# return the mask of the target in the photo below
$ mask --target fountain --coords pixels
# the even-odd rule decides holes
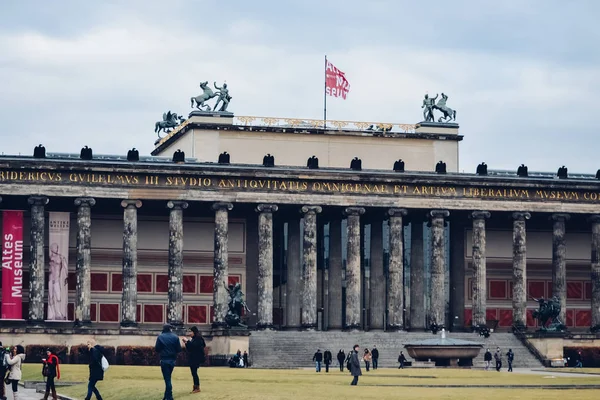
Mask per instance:
[[[445,329],[441,330],[441,338],[428,339],[416,342],[408,343],[404,345],[409,355],[417,361],[431,361],[435,362],[435,366],[448,366],[452,367],[465,366],[473,366],[473,358],[477,357],[480,351],[483,347],[482,343],[473,342],[457,339],[447,338]]]

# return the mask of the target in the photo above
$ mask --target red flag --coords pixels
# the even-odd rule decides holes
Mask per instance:
[[[345,100],[350,88],[350,84],[346,78],[344,73],[327,60],[326,67],[326,94],[335,97],[341,97]]]

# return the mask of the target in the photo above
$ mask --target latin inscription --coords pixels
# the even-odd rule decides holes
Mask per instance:
[[[523,188],[459,186],[444,186],[384,183],[367,183],[363,182],[271,179],[231,178],[185,175],[159,175],[77,172],[51,171],[28,171],[0,170],[0,183],[63,184],[94,186],[159,187],[166,188],[171,187],[210,190],[233,190],[300,193],[345,194],[422,197],[472,198],[487,200],[518,200],[522,201],[535,200],[574,202],[600,202],[600,189],[596,191],[542,190]]]

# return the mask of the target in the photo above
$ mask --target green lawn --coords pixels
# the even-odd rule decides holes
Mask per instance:
[[[600,385],[600,377],[551,377],[553,370],[544,375],[531,375],[491,371],[440,369],[381,369],[375,372],[363,373],[357,388],[349,386],[351,379],[349,374],[333,370],[328,374],[323,372],[319,374],[309,370],[269,370],[217,368],[201,368],[200,373],[202,393],[191,395],[192,383],[188,367],[177,367],[173,374],[174,399],[196,399],[201,398],[230,400],[237,397],[247,400],[267,400],[278,399],[309,400],[354,398],[383,400],[392,399],[461,399],[478,397],[488,399],[535,399],[541,396],[546,400],[571,398],[582,399],[596,399],[598,390],[581,389],[563,390],[543,390],[546,385]],[[164,387],[159,367],[143,367],[111,366],[104,381],[97,385],[105,400],[142,399],[161,399]],[[87,381],[87,366],[63,365],[61,369],[62,381]],[[478,388],[429,388],[422,385],[539,385],[540,389]],[[86,383],[75,386],[59,389],[60,393],[82,400],[86,393]],[[24,368],[24,380],[41,380],[40,366],[27,364]],[[403,387],[399,385],[414,385],[418,387]]]

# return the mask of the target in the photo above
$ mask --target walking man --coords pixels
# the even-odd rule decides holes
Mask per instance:
[[[323,355],[320,351],[320,349],[319,348],[315,354],[314,354],[313,358],[313,362],[315,362],[316,370],[317,373],[321,372],[321,363],[323,359]]]
[[[485,366],[485,370],[489,370],[491,363],[492,358],[492,354],[488,348],[485,353],[484,356]]]
[[[95,395],[97,400],[103,400],[99,391],[96,387],[97,382],[103,380],[104,374],[104,370],[102,366],[103,351],[104,351],[103,347],[99,345],[92,339],[87,342],[87,346],[90,353],[89,368],[89,372],[88,391],[85,400],[91,400],[92,394]]]
[[[373,348],[371,352],[372,362],[373,370],[377,370],[378,364],[379,353],[377,348],[375,347],[377,346],[373,346]]]
[[[512,365],[514,358],[514,354],[511,348],[506,354],[508,363],[508,372],[513,372]]]
[[[188,362],[193,380],[193,389],[191,393],[200,393],[200,383],[197,370],[205,361],[205,349],[206,345],[204,340],[197,327],[194,326],[190,328],[191,339],[185,339],[185,346],[188,353]]]
[[[167,324],[163,326],[162,332],[158,337],[156,342],[155,349],[160,355],[160,362],[161,370],[165,384],[164,400],[173,400],[171,376],[175,365],[177,354],[182,350],[181,346],[181,342],[178,336],[171,332],[171,325]]]
[[[357,385],[359,377],[360,376],[362,375],[359,356],[358,353],[359,349],[359,345],[358,344],[354,345],[353,350],[350,357],[350,371],[353,377],[353,379],[351,383],[351,385]]]
[[[330,372],[329,371],[329,366],[332,362],[332,353],[328,350],[327,349],[324,353],[323,357],[325,366],[326,368],[326,373]]]
[[[496,364],[496,370],[499,372],[502,366],[501,355],[500,349],[498,346],[496,353],[495,351],[494,357]]]
[[[343,372],[344,370],[344,363],[346,355],[345,354],[341,348],[337,355],[337,359],[339,364],[340,372]]]
[[[403,369],[404,367],[404,363],[406,362],[406,358],[402,351],[401,350],[399,357],[398,356],[398,361],[400,365],[399,365],[398,369]]]
[[[244,366],[246,368],[250,367],[249,366],[248,355],[247,351],[244,351],[242,358],[243,358]]]

